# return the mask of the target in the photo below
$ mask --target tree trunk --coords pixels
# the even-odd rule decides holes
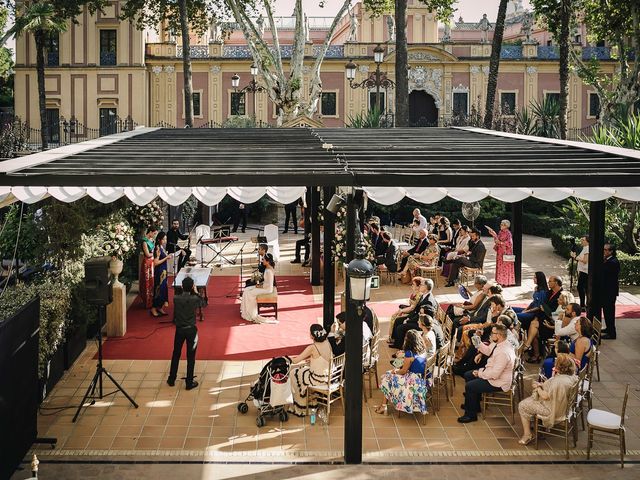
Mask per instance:
[[[500,0],[497,18],[495,25],[490,60],[486,102],[485,107],[484,128],[491,129],[493,125],[494,109],[497,86],[500,57],[504,31],[506,11],[508,0]]]
[[[45,32],[40,29],[34,32],[34,35],[36,47],[36,63],[40,119],[41,136],[42,150],[48,150],[48,133],[49,128],[46,110],[45,74]]]
[[[560,7],[560,20],[559,43],[560,56],[559,61],[560,93],[559,105],[560,109],[559,114],[560,139],[567,139],[567,121],[569,86],[569,73],[570,25],[572,9],[572,0],[561,0]]]
[[[395,122],[396,126],[401,127],[409,126],[409,114],[408,69],[408,51],[406,30],[407,24],[406,20],[407,0],[395,0],[396,41],[395,77],[396,83],[395,112]]]
[[[184,109],[185,125],[191,128],[193,127],[193,97],[192,70],[190,54],[189,24],[186,0],[178,0],[179,7],[182,44],[183,75],[184,85]]]

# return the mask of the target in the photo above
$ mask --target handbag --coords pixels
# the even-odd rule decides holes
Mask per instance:
[[[512,263],[514,263],[516,258],[516,256],[511,254],[504,254],[502,257],[503,262]]]

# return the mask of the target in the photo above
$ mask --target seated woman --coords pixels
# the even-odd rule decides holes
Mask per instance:
[[[550,428],[564,417],[566,410],[569,390],[578,382],[575,373],[575,363],[567,354],[559,354],[556,360],[555,375],[543,383],[533,382],[533,392],[531,396],[521,401],[518,406],[523,428],[523,436],[518,442],[522,445],[527,445],[534,439],[531,431],[531,421],[536,415],[540,416],[544,427]]]
[[[276,319],[264,317],[258,314],[257,296],[272,293],[274,288],[274,270],[275,262],[271,253],[266,253],[261,260],[262,264],[265,268],[262,283],[244,288],[241,300],[240,311],[243,319],[256,323],[277,323]]]
[[[580,317],[579,321],[575,324],[575,328],[578,333],[578,338],[569,344],[569,354],[576,364],[577,369],[580,370],[588,364],[589,359],[588,355],[592,346],[591,338],[592,332],[592,328],[590,320],[585,317]],[[543,363],[543,373],[548,378],[551,376],[552,370],[556,360],[554,357],[547,357]]]
[[[293,395],[293,404],[289,407],[289,411],[295,415],[303,417],[306,413],[308,399],[307,394],[307,387],[325,384],[328,380],[329,370],[332,358],[332,351],[330,343],[327,340],[327,334],[322,325],[316,324],[310,325],[310,335],[313,343],[305,348],[302,353],[296,356],[292,357],[292,364],[302,364],[293,366],[290,372],[291,387]]]
[[[419,412],[423,414],[427,412],[426,394],[429,387],[424,378],[426,363],[426,348],[421,335],[417,330],[411,330],[406,333],[403,347],[404,353],[404,360],[401,367],[386,372],[382,377],[380,388],[385,398],[382,404],[376,407],[375,412],[379,414],[384,414],[389,403],[397,410],[408,413]]]
[[[458,256],[466,254],[469,250],[469,244],[470,238],[469,227],[465,224],[460,228],[456,242],[452,249],[445,254],[441,275],[448,278],[451,266],[451,262],[457,258]]]
[[[542,305],[548,300],[548,286],[546,277],[544,272],[538,271],[534,275],[534,289],[532,302],[525,308],[521,307],[513,307],[513,309],[516,313],[523,329],[528,330],[532,321],[542,310]]]
[[[437,340],[433,325],[435,321],[432,317],[426,314],[420,314],[419,317],[418,325],[420,329],[422,338],[426,348],[425,353],[426,357],[428,358],[436,353],[437,347]]]
[[[409,298],[409,305],[400,305],[398,310],[391,316],[389,324],[389,334],[387,340],[389,343],[395,326],[396,319],[409,315],[412,311],[413,312],[423,296],[419,291],[420,285],[422,281],[422,277],[414,277],[411,282],[411,290],[412,292]]]
[[[336,316],[336,320],[332,326],[327,339],[331,345],[333,356],[338,356],[345,353],[345,347],[346,319],[346,312],[341,312]],[[363,350],[367,350],[370,349],[370,342],[373,336],[373,333],[366,322],[362,320],[363,340]],[[367,353],[367,359],[369,356]]]
[[[482,275],[477,275],[474,280],[474,286],[475,290],[472,294],[465,286],[466,291],[469,296],[469,299],[463,302],[453,303],[448,306],[446,314],[454,321],[467,314],[475,312],[482,304],[484,299],[487,298],[488,288],[485,292],[485,286],[488,282],[486,276]]]
[[[397,274],[403,279],[414,276],[415,275],[419,275],[419,267],[423,266],[430,267],[437,267],[438,263],[440,248],[437,243],[437,236],[432,234],[427,235],[428,245],[421,255],[417,256],[410,256],[403,269],[403,270]]]
[[[535,317],[531,322],[529,326],[525,350],[532,352],[526,361],[529,363],[540,363],[544,347],[546,343],[553,335],[555,331],[555,324],[556,320],[562,320],[565,310],[569,304],[574,302],[574,296],[568,291],[562,291],[557,298],[557,308],[552,312],[550,319],[542,312]]]

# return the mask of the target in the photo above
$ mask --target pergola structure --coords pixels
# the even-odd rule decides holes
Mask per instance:
[[[142,206],[158,196],[174,207],[181,204],[192,194],[206,205],[217,205],[227,193],[243,203],[253,203],[265,194],[282,203],[292,202],[306,191],[311,207],[311,218],[317,218],[322,190],[326,204],[339,186],[361,189],[374,201],[391,205],[406,196],[423,203],[433,203],[447,196],[469,203],[490,196],[511,204],[517,284],[521,279],[522,239],[522,200],[530,196],[554,202],[572,195],[590,201],[589,316],[599,315],[602,304],[601,292],[596,286],[601,277],[604,236],[605,199],[613,196],[632,201],[640,201],[640,151],[584,143],[539,138],[471,128],[317,129],[180,129],[142,128],[127,132],[6,161],[0,163],[0,207],[16,201],[35,203],[49,196],[68,203],[87,195],[106,204],[124,196]],[[362,365],[360,328],[352,328],[347,335],[345,438],[345,456],[348,463],[361,462]],[[333,323],[335,294],[333,257],[327,253],[324,264],[324,325]],[[320,285],[320,225],[312,220],[312,284]],[[330,252],[335,228],[333,216],[325,214],[324,252]],[[347,241],[348,255],[353,256],[355,229],[350,229]],[[353,219],[356,195],[349,194],[347,209]]]

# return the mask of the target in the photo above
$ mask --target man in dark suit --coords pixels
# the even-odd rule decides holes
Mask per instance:
[[[420,287],[420,291],[423,295],[420,301],[412,312],[406,317],[397,319],[395,325],[392,335],[393,343],[393,348],[401,349],[403,344],[406,332],[410,330],[419,330],[418,321],[421,312],[435,318],[435,315],[438,308],[438,303],[432,292],[433,286],[433,281],[428,278],[424,279]]]
[[[298,233],[297,212],[298,200],[293,202],[285,205],[285,227],[282,234],[288,233],[290,219],[292,220],[294,233],[296,234]]]
[[[620,264],[616,255],[616,247],[611,244],[604,244],[604,263],[602,279],[602,298],[603,304],[602,308],[603,312],[605,327],[602,331],[602,339],[616,339],[615,308],[616,299],[619,294],[619,282]]]
[[[402,253],[402,258],[400,266],[400,270],[402,271],[406,265],[407,261],[410,256],[415,254],[417,255],[423,253],[428,246],[427,233],[426,229],[421,229],[419,232],[419,238],[417,243],[410,249]]]
[[[177,264],[177,273],[187,262],[191,256],[191,250],[187,247],[181,249],[178,243],[179,240],[186,240],[190,237],[188,233],[184,234],[180,232],[180,222],[177,218],[172,221],[172,227],[167,233],[167,251],[170,253],[174,253],[181,252]]]
[[[385,247],[384,252],[376,255],[376,263],[379,265],[384,264],[389,272],[395,273],[397,270],[397,264],[396,260],[397,252],[397,245],[388,232],[381,232],[381,241]]]
[[[471,240],[469,246],[469,251],[466,256],[460,256],[452,261],[450,272],[448,279],[447,287],[453,286],[458,277],[459,271],[461,267],[479,268],[482,267],[486,253],[486,248],[480,238],[480,231],[475,227],[471,232]]]

